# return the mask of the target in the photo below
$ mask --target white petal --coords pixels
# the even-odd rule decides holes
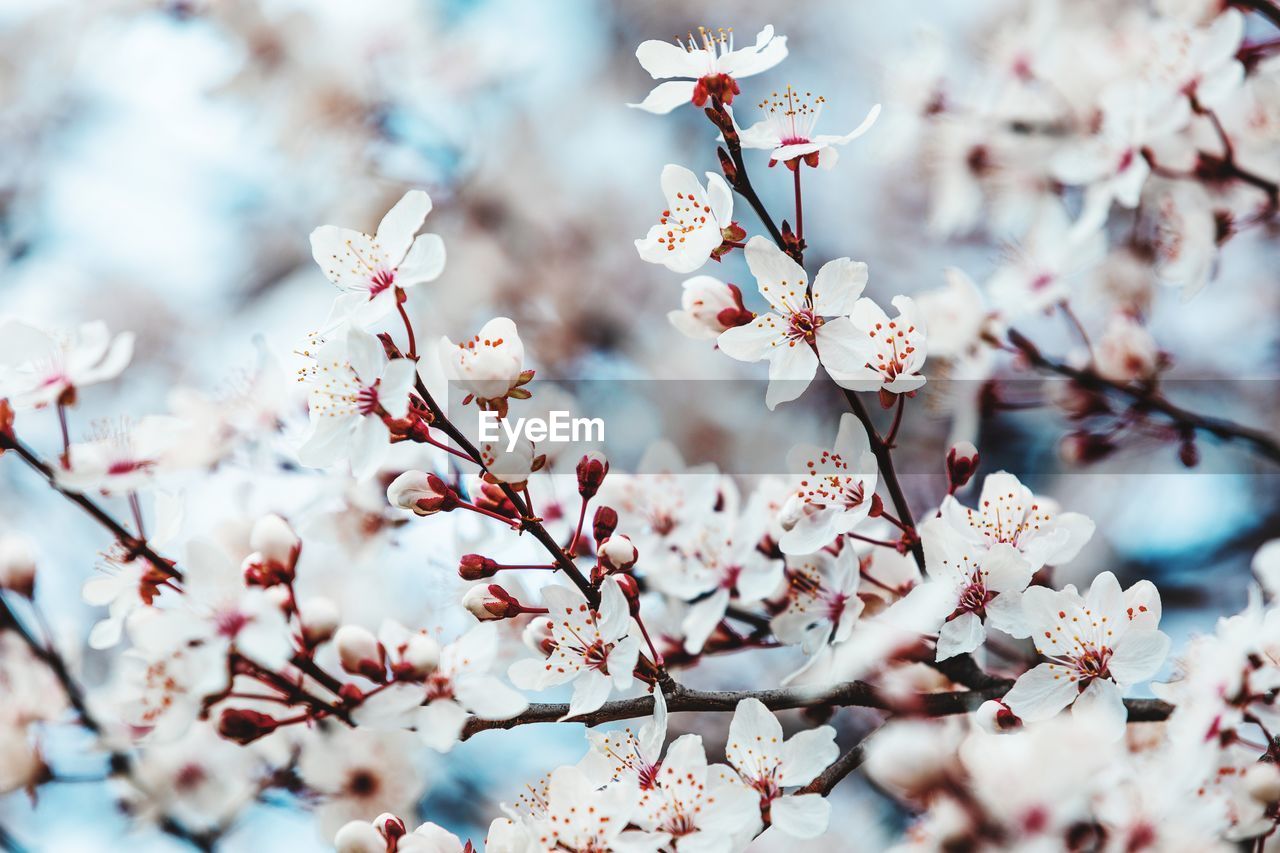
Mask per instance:
[[[963,613],[954,619],[944,622],[940,629],[937,647],[937,660],[941,661],[956,655],[974,651],[985,639],[985,630],[981,620],[975,613]]]
[[[458,703],[450,700],[434,700],[417,714],[416,723],[420,738],[427,746],[441,753],[450,751],[459,740],[467,718],[467,713]]]
[[[1094,679],[1085,690],[1076,700],[1072,710],[1073,717],[1095,725],[1104,736],[1115,739],[1123,736],[1127,719],[1127,710],[1124,705],[1120,689],[1108,679]]]
[[[417,237],[396,271],[395,284],[401,287],[406,287],[435,280],[442,273],[446,263],[446,250],[442,238],[435,234],[428,233]]]
[[[685,634],[684,649],[690,654],[700,654],[707,639],[723,618],[729,601],[729,591],[724,589],[717,589],[713,594],[691,605],[688,610],[680,627]]]
[[[637,47],[636,56],[643,68],[655,79],[674,77],[686,77],[695,78],[703,76],[707,70],[706,63],[700,55],[671,42],[659,40],[646,40]],[[688,85],[691,93],[693,85],[690,81]]]
[[[792,259],[767,238],[758,235],[749,240],[744,252],[749,267],[758,284],[761,293],[776,310],[785,315],[807,307],[806,290],[808,279],[803,269]]]
[[[786,340],[782,330],[784,321],[776,314],[770,312],[759,315],[750,323],[725,330],[717,339],[719,349],[733,359],[746,362],[755,362],[767,357],[776,347],[785,346]]]
[[[1016,715],[1029,722],[1049,719],[1075,700],[1077,693],[1076,682],[1069,678],[1065,667],[1056,664],[1042,663],[1019,677],[1013,687],[1004,698],[1004,702]]]
[[[1154,630],[1131,629],[1123,634],[1116,643],[1113,655],[1108,663],[1108,668],[1117,682],[1126,685],[1135,684],[1149,679],[1155,675],[1166,659],[1171,645],[1170,638],[1162,632]]]
[[[834,728],[825,725],[817,728],[800,731],[782,745],[782,762],[779,784],[785,787],[809,784],[839,757],[839,749],[835,741],[836,733]]]
[[[816,794],[791,795],[780,797],[772,802],[770,812],[772,825],[785,834],[792,837],[805,840],[819,837],[827,830],[831,808],[830,802],[824,797]]]
[[[568,713],[563,719],[567,720],[579,715],[598,710],[608,698],[612,685],[608,677],[593,671],[586,671],[581,674],[575,682]]]
[[[868,280],[868,269],[866,263],[853,261],[847,257],[833,260],[823,265],[813,281],[812,296],[815,313],[823,316],[843,315],[847,313],[851,302],[861,296]]]
[[[770,360],[769,376],[770,380],[766,395],[766,405],[771,411],[780,403],[794,400],[806,390],[816,374],[818,363],[818,357],[809,346],[802,341],[788,340],[773,350]]]
[[[528,707],[528,701],[524,696],[495,677],[484,675],[465,675],[456,680],[454,686],[455,693],[460,703],[478,717],[490,720],[503,720],[510,719],[524,712]]]
[[[432,207],[432,201],[426,192],[419,190],[410,190],[386,213],[378,227],[375,238],[380,246],[384,257],[390,265],[397,266],[407,253],[413,241],[414,236],[421,227]]]
[[[646,111],[655,114],[665,114],[670,112],[683,104],[691,103],[695,84],[691,81],[675,80],[662,83],[652,89],[648,95],[640,103],[629,103],[628,106]]]

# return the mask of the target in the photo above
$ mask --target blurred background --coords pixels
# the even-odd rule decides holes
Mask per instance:
[[[846,254],[870,265],[868,294],[880,300],[939,287],[946,267],[959,267],[981,282],[1008,248],[998,230],[941,238],[926,225],[933,164],[910,138],[915,80],[941,73],[928,44],[951,52],[947,75],[976,74],[990,30],[1012,6],[997,2],[732,3],[473,0],[173,0],[2,0],[0,16],[0,312],[57,325],[98,318],[139,338],[126,379],[90,389],[73,429],[86,434],[94,418],[164,411],[179,386],[212,400],[239,393],[266,362],[291,372],[293,348],[325,318],[334,292],[311,260],[307,235],[322,222],[369,230],[408,187],[427,188],[436,204],[426,228],[444,236],[450,258],[443,278],[416,291],[408,305],[423,338],[466,336],[499,313],[515,318],[538,376],[604,382],[762,378],[763,367],[735,363],[670,328],[665,313],[679,304],[680,277],[638,260],[634,247],[664,205],[656,178],[665,163],[715,170],[714,131],[697,109],[656,116],[629,109],[652,85],[633,55],[640,40],[672,37],[702,23],[752,34],[769,22],[789,38],[791,55],[743,94],[748,111],[758,91],[790,83],[826,96],[825,132],[851,130],[874,103],[885,104],[880,126],[845,150],[837,169],[806,179],[808,265]],[[1201,470],[1185,471],[1169,447],[1136,448],[1093,468],[1063,469],[1057,451],[1062,419],[1047,409],[985,418],[979,431],[985,470],[1014,469],[1031,487],[1099,520],[1099,534],[1066,574],[1114,569],[1124,582],[1149,576],[1161,586],[1174,645],[1245,601],[1249,557],[1258,543],[1280,531],[1280,479],[1237,449],[1206,446]],[[1158,342],[1176,355],[1174,391],[1186,404],[1274,428],[1278,330],[1275,245],[1259,230],[1231,242],[1215,281],[1188,306],[1172,291],[1158,292],[1149,312]],[[520,782],[578,757],[583,745],[578,727],[541,727],[479,738],[426,765],[418,813],[479,841],[498,801],[515,799]],[[59,572],[41,588],[42,604],[69,648],[78,648],[91,621],[77,590],[92,571],[101,535],[47,495],[25,469],[0,464],[0,526],[31,532]],[[69,783],[0,799],[0,823],[39,850],[183,849],[157,832],[133,831],[103,787]],[[727,462],[735,434],[751,436],[763,414],[763,383],[743,383],[743,397],[715,406],[673,406],[680,418],[641,426],[673,439],[690,462]],[[326,849],[328,840],[294,803],[261,803],[241,815],[221,850]],[[900,453],[913,503],[928,507],[941,497],[941,455],[952,427],[944,412],[913,407]],[[902,819],[860,783],[843,787],[828,839],[806,849],[876,850]],[[770,416],[770,431],[814,438],[834,433],[838,400],[820,386]],[[789,216],[790,176],[755,154],[755,184],[777,217]],[[424,558],[403,547],[372,559],[409,592]],[[210,506],[247,488],[248,475],[225,471],[194,497]],[[1068,349],[1069,331],[1054,317],[1025,327],[1048,353]],[[56,452],[56,420],[36,415],[26,435],[45,451]],[[738,254],[710,272],[755,290]],[[449,564],[458,553],[450,543],[426,543],[428,561]],[[771,675],[711,671],[703,686]],[[302,413],[300,396],[283,386],[275,405]],[[737,217],[751,232],[758,226],[744,204]],[[86,745],[58,744],[71,761]]]

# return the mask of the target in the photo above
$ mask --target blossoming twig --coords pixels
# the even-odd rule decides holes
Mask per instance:
[[[1143,412],[1156,412],[1166,417],[1180,430],[1186,432],[1201,431],[1225,441],[1238,441],[1247,445],[1260,455],[1280,465],[1280,442],[1274,437],[1258,430],[1241,425],[1229,420],[1198,414],[1173,404],[1152,386],[1135,385],[1108,380],[1090,369],[1079,369],[1044,356],[1036,345],[1016,330],[1011,329],[1007,335],[1010,342],[1036,368],[1069,378],[1086,389],[1098,392],[1119,394],[1131,401],[1133,408]]]

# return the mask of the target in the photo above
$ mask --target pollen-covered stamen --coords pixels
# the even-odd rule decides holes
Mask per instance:
[[[991,544],[1002,543],[1018,547],[1021,539],[1039,533],[1043,527],[1052,521],[1052,514],[1043,509],[1038,503],[1024,504],[1022,498],[1018,493],[1010,491],[985,500],[979,510],[967,509],[968,523],[983,534]]]
[[[381,250],[378,243],[369,238],[371,251],[368,258],[352,240],[347,240],[346,244],[348,251],[358,262],[364,270],[368,280],[367,290],[371,299],[393,286],[395,282],[395,270],[386,268],[385,264],[380,260]]]
[[[980,577],[974,577],[969,584],[961,590],[955,611],[948,617],[947,622],[966,613],[973,613],[985,619],[985,606],[996,596],[995,592],[988,590]]]
[[[671,208],[663,211],[659,219],[659,224],[667,228],[666,234],[658,238],[658,243],[669,251],[673,251],[686,242],[687,235],[708,225],[712,210],[709,205],[696,199],[693,195],[681,192],[676,194],[676,204]]]
[[[807,472],[799,487],[798,494],[809,510],[814,511],[828,507],[835,507],[845,510],[856,508],[866,499],[866,491],[861,476],[851,470],[850,466],[839,453],[824,449],[819,458],[806,461]]]
[[[455,698],[452,679],[447,674],[437,671],[428,678],[426,684],[426,697],[428,701],[451,699]]]
[[[891,380],[908,371],[905,363],[916,350],[917,328],[911,324],[903,324],[896,320],[891,320],[886,323],[875,323],[873,327],[866,332],[877,346],[874,363],[868,362],[866,366],[880,372]]]
[[[733,48],[733,28],[720,28],[714,29],[698,26],[696,35],[691,31],[687,33],[685,38],[676,37],[674,40],[676,44],[691,53],[698,51],[706,51],[716,57],[732,52]]]
[[[825,99],[821,95],[816,97],[810,92],[800,93],[788,84],[782,93],[775,92],[768,98],[760,102],[759,106],[765,113],[766,119],[782,145],[788,145],[808,143],[812,140],[813,132],[825,104]]]
[[[814,343],[817,331],[825,322],[823,318],[816,315],[811,308],[805,308],[791,314],[788,319],[787,337],[794,341],[803,341],[810,344]]]
[[[1099,648],[1089,648],[1074,660],[1074,664],[1082,679],[1105,678],[1110,678],[1108,663],[1112,655],[1112,650],[1104,646]]]
[[[312,412],[322,417],[331,417],[358,414],[364,416],[376,413],[380,407],[379,390],[380,380],[376,380],[370,385],[366,385],[349,362],[333,358],[299,370],[299,381],[309,382],[311,386],[310,408]]]

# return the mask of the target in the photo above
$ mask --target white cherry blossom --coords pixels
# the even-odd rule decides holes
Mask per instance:
[[[519,385],[523,377],[524,347],[514,322],[507,317],[498,317],[487,322],[477,334],[468,339],[455,344],[446,336],[441,341],[440,354],[445,374],[449,381],[455,383],[482,404],[497,407]]]
[[[55,468],[55,476],[58,482],[68,488],[82,491],[97,490],[105,494],[122,494],[153,486],[158,477],[178,467],[185,439],[191,434],[187,423],[175,417],[149,414],[136,421],[122,421],[117,424],[99,424],[91,440],[71,443],[67,453],[67,466]]]
[[[729,105],[740,90],[736,81],[766,71],[780,63],[787,56],[786,37],[775,36],[773,26],[766,26],[758,35],[754,45],[735,49],[732,28],[715,30],[699,27],[696,35],[691,32],[685,41],[668,42],[657,40],[644,41],[637,49],[636,56],[643,68],[656,80],[669,80],[655,87],[641,103],[628,105],[653,113],[664,114],[689,101],[701,108],[712,96]]]
[[[680,310],[674,310],[668,313],[668,321],[680,332],[693,339],[714,340],[724,331],[754,319],[754,314],[746,310],[743,304],[741,290],[734,284],[726,283],[707,275],[699,275],[684,281]]]
[[[508,671],[512,682],[522,689],[539,690],[573,681],[574,689],[566,719],[598,709],[606,700],[613,689],[625,689],[631,685],[640,649],[640,638],[633,632],[629,605],[615,578],[607,577],[600,588],[599,610],[591,608],[579,591],[558,584],[543,588],[543,601],[551,621],[554,647],[545,659],[528,659],[515,662]]]
[[[858,595],[861,578],[860,558],[851,542],[846,542],[837,556],[825,549],[809,555],[789,555],[786,560],[787,595],[784,609],[771,619],[771,629],[780,642],[799,646],[810,658],[800,670],[785,679],[783,683],[789,683],[810,670],[817,670],[830,663],[831,648],[848,640],[865,605]]]
[[[1154,619],[1130,617],[1125,597],[1114,574],[1106,571],[1095,578],[1087,594],[1082,598],[1072,584],[1057,592],[1040,586],[1029,589],[1022,595],[1027,626],[1039,653],[1050,660],[1021,675],[1003,700],[1016,715],[1029,723],[1046,719],[1072,704],[1074,713],[1096,717],[1100,725],[1118,738],[1128,717],[1122,698],[1125,688],[1154,677],[1167,656],[1171,640],[1156,628]]]
[[[382,418],[402,419],[406,416],[415,375],[414,363],[408,359],[387,359],[379,341],[373,336],[353,326],[332,340],[321,342],[315,349],[302,352],[314,362],[299,371],[299,378],[308,388],[309,429],[298,449],[299,460],[309,467],[328,467],[347,457],[356,478],[363,479],[371,476],[386,457],[390,444],[390,431]]]
[[[993,303],[1009,318],[1044,310],[1064,301],[1078,291],[1086,275],[1105,259],[1107,238],[1099,228],[1077,227],[1069,220],[1065,208],[1054,199],[1040,204],[1030,228],[1022,240],[1009,250],[1009,255],[988,281],[987,288]]]
[[[983,549],[1002,544],[1011,545],[1021,553],[1034,573],[1046,565],[1061,565],[1073,559],[1092,536],[1095,526],[1093,521],[1078,513],[1060,511],[1056,503],[1050,499],[1036,496],[1012,474],[1001,471],[985,477],[977,509],[965,508],[955,497],[946,497],[941,508],[941,516],[966,539]]]
[[[838,363],[829,359],[825,362],[833,378],[840,387],[856,391],[880,391],[892,394],[911,393],[924,385],[926,380],[919,372],[926,358],[926,331],[912,299],[898,295],[891,302],[899,313],[893,320],[870,298],[861,298],[854,304],[850,317],[853,334],[846,344],[848,352]]]
[[[726,330],[718,338],[719,348],[732,358],[750,363],[768,358],[770,380],[765,400],[769,409],[800,396],[812,380],[820,360],[833,375],[854,369],[860,362],[856,342],[858,335],[853,322],[844,315],[866,286],[867,265],[844,257],[829,262],[820,269],[810,288],[805,270],[768,239],[756,235],[746,245],[745,256],[760,291],[773,309],[747,324]]]
[[[993,627],[1016,637],[1028,636],[1022,610],[1021,595],[1031,581],[1033,568],[1011,544],[999,543],[987,548],[950,527],[943,519],[935,518],[921,526],[921,537],[925,552],[927,581],[911,590],[906,598],[932,613],[932,623],[922,629],[938,635],[937,661],[973,651],[984,641],[987,627]]]
[[[831,805],[825,797],[816,793],[803,794],[790,790],[807,785],[839,757],[835,729],[829,725],[803,730],[784,740],[782,727],[772,712],[758,699],[748,698],[738,703],[730,724],[726,749],[727,761],[740,780],[758,794],[760,811],[767,816],[772,827],[793,838],[814,839],[827,830]]]
[[[811,554],[828,545],[837,537],[852,530],[867,517],[878,480],[876,464],[865,429],[853,414],[845,414],[841,418],[835,442],[830,449],[804,445],[794,448],[788,455],[788,466],[800,476],[798,485],[781,510],[783,532],[779,545],[784,554]]]
[[[445,247],[439,235],[423,234],[415,237],[433,206],[430,197],[422,190],[410,190],[383,217],[374,235],[330,225],[321,226],[311,233],[311,244],[313,257],[328,279],[344,292],[335,303],[334,316],[340,318],[348,318],[358,326],[366,327],[376,322],[395,309],[400,290],[437,279],[445,266]]]
[[[71,330],[50,331],[14,318],[0,318],[0,398],[8,398],[16,410],[40,408],[53,404],[70,405],[75,403],[78,389],[119,376],[131,361],[134,345],[133,332],[124,332],[112,337],[103,321],[86,322]]]
[[[741,145],[746,148],[771,150],[770,163],[784,162],[791,166],[796,158],[803,158],[808,165],[828,169],[834,166],[838,158],[837,146],[842,146],[868,132],[880,114],[880,104],[874,105],[860,124],[852,131],[844,135],[816,134],[814,130],[825,105],[825,98],[819,96],[815,98],[808,92],[801,94],[788,84],[781,94],[776,92],[758,104],[766,118],[740,132]]]
[[[724,241],[724,230],[732,225],[733,195],[723,177],[713,172],[706,172],[707,183],[705,190],[693,172],[681,166],[669,164],[661,172],[661,187],[667,204],[656,224],[651,227],[645,238],[634,241],[638,254],[646,262],[660,264],[677,273],[691,273],[702,267]]]

